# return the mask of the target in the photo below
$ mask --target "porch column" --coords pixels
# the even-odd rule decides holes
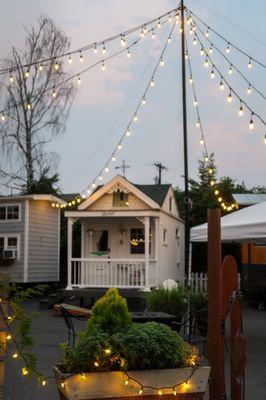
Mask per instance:
[[[67,288],[65,289],[72,289],[71,284],[72,266],[71,267],[72,250],[73,226],[73,222],[74,222],[73,218],[68,218],[68,222],[67,239],[67,256],[68,260],[67,279]]]
[[[145,218],[144,216],[145,235],[145,287],[148,288],[149,288],[149,248],[150,230],[150,217],[146,216]]]
[[[154,242],[155,250],[154,255],[155,253],[156,271],[156,285],[160,284],[159,283],[159,248],[160,244],[159,237],[159,217],[156,217],[154,221],[155,221],[155,237]]]

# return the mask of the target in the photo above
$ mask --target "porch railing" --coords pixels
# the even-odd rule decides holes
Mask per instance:
[[[98,258],[71,258],[71,287],[94,287],[103,288],[107,287],[128,288],[141,288],[145,287],[145,260],[143,259]]]

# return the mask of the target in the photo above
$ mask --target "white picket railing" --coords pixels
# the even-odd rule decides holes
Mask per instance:
[[[141,288],[145,287],[145,259],[137,259],[91,258],[71,258],[71,287],[89,287],[106,288],[110,287],[125,288]]]
[[[192,291],[196,292],[197,293],[203,292],[207,292],[207,286],[208,282],[207,273],[192,273],[191,275],[190,284]]]

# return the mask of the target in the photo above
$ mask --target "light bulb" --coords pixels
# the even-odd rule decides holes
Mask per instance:
[[[222,201],[222,198],[220,197],[219,196],[218,200],[221,204]]]
[[[194,31],[193,30],[191,26],[189,33],[191,34],[189,35],[192,35]]]
[[[118,144],[118,150],[121,150],[122,148],[122,144]]]
[[[84,58],[83,57],[82,52],[80,52],[80,55],[79,59],[82,64],[84,62]]]
[[[198,101],[195,99],[193,103],[194,106],[196,107],[198,105]]]
[[[104,43],[103,42],[102,53],[102,54],[106,54],[106,48]]]
[[[160,60],[160,65],[163,66],[165,65],[165,63],[162,57]]]
[[[226,48],[226,53],[230,53],[230,46],[229,41]]]
[[[254,129],[253,114],[252,112],[251,117],[249,124],[249,129],[252,130]]]
[[[193,40],[193,45],[196,46],[197,44],[197,40],[195,36]]]
[[[129,380],[127,379],[125,382],[125,386],[127,386],[129,384]]]
[[[142,99],[142,104],[145,105],[146,103],[146,98],[144,96]]]
[[[205,144],[204,143],[204,139],[205,138],[201,137],[200,142],[201,145]]]
[[[204,63],[204,66],[207,68],[209,65],[209,61],[207,57]]]
[[[150,84],[150,85],[152,88],[155,84],[154,78],[152,77]]]
[[[96,187],[96,183],[94,181],[92,184],[93,189],[94,188]]]
[[[240,107],[238,113],[239,116],[243,116],[244,113],[242,105],[242,102],[240,102]]]
[[[32,107],[30,103],[27,104],[27,109],[30,110],[32,109]]]
[[[98,50],[97,46],[98,45],[94,44],[94,50],[93,48],[94,54],[97,54]]]
[[[53,98],[55,98],[57,95],[55,89],[54,89],[52,93]]]
[[[160,19],[159,19],[157,24],[157,28],[159,28],[160,29],[162,25],[161,24]]]
[[[100,174],[99,177],[100,182],[103,178]]]
[[[4,112],[2,112],[1,117],[1,121],[5,121],[5,116]]]
[[[58,70],[59,69],[59,65],[58,62],[55,62],[54,67],[55,70]]]
[[[28,78],[30,74],[28,69],[25,73],[25,78]]]
[[[116,158],[113,154],[112,158],[112,162],[115,162],[116,160]]]
[[[64,388],[65,387],[65,383],[63,382],[61,382],[61,388]]]
[[[88,194],[92,191],[88,188],[87,191]]]
[[[210,75],[211,79],[214,79],[215,77],[215,73],[213,68]]]
[[[137,113],[136,115],[135,113],[133,119],[135,123],[136,121],[137,123],[138,119]]]
[[[71,55],[69,55],[68,60],[68,64],[72,64],[73,61]]]
[[[155,39],[156,35],[155,37],[155,33],[153,29],[152,32],[152,39]]]
[[[169,35],[168,39],[168,43],[171,43],[171,37]]]
[[[47,382],[45,382],[47,381],[43,379],[41,383],[43,387],[44,386],[45,386]]]
[[[189,83],[193,84],[191,83],[193,83],[193,78],[194,77],[190,76]]]
[[[214,194],[215,192],[215,195],[219,195],[219,190],[215,190]]]
[[[22,375],[24,376],[27,376],[29,374],[29,370],[25,367],[23,367],[21,373],[22,371]]]
[[[12,357],[15,359],[18,358],[18,353],[14,353]]]
[[[266,143],[266,135],[265,133],[264,140],[265,145]]]
[[[249,59],[248,68],[251,69],[252,67],[252,59],[251,58]]]
[[[140,34],[141,38],[144,38],[145,34],[143,28],[141,28],[141,33]]]
[[[173,395],[176,396],[177,394],[176,390],[173,388]]]
[[[209,35],[209,29],[208,27],[205,33],[205,35],[208,39]]]
[[[14,80],[12,74],[11,74],[9,78],[9,81],[12,83]]]
[[[176,16],[176,23],[178,26],[179,22],[179,13],[177,13]]]
[[[11,334],[8,334],[6,337],[7,340],[11,340],[12,337]]]
[[[128,138],[131,134],[131,130],[130,132],[129,126],[126,131],[126,136],[128,136]]]
[[[185,55],[185,59],[188,59],[189,57],[188,51],[186,51]]]
[[[131,57],[131,53],[129,49],[127,51],[127,58],[130,58]]]
[[[143,389],[139,389],[139,394],[140,396],[143,392]]]
[[[232,101],[232,96],[231,91],[230,89],[229,94],[227,99],[228,103],[231,103]]]
[[[209,48],[209,53],[212,54],[213,52],[213,48],[211,44]]]
[[[44,65],[40,64],[38,69],[40,70],[38,71],[42,71],[43,70],[43,66]]]
[[[147,33],[147,29],[146,24],[143,29],[145,35]]]
[[[232,74],[233,73],[233,69],[231,64],[230,67],[228,71],[229,74]]]
[[[79,75],[78,76],[78,81],[77,79],[79,85],[80,83],[81,85],[81,79]]]
[[[106,69],[106,67],[104,61],[102,61],[101,68],[102,71],[105,71]]]
[[[210,161],[209,160],[208,156],[205,156],[204,161],[206,162]]]
[[[198,119],[195,126],[198,128],[200,127],[200,120]]]
[[[123,35],[121,35],[120,40],[121,46],[124,47],[125,47],[126,44],[125,39]]]
[[[222,80],[221,78],[220,85],[220,90],[224,90],[224,85]]]
[[[162,390],[158,390],[158,395],[162,396],[160,395],[162,395]]]
[[[251,85],[249,84],[247,91],[248,94],[251,94]]]
[[[183,31],[183,30],[182,26],[180,26],[179,31],[181,34]]]
[[[202,57],[205,53],[203,48],[201,48],[200,53],[200,54]]]
[[[172,16],[170,14],[168,17],[168,22],[170,23],[172,20]]]
[[[109,172],[109,168],[107,164],[105,167],[105,172]]]

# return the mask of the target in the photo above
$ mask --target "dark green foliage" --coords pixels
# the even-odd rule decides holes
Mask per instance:
[[[46,194],[59,195],[60,193],[59,187],[57,186],[59,181],[59,175],[60,174],[56,173],[52,175],[49,175],[49,168],[43,168],[45,169],[41,171],[39,178],[37,180],[33,180],[32,184],[30,187],[30,191],[27,185],[22,186],[22,194]]]
[[[191,348],[178,334],[165,325],[153,322],[142,324],[134,324],[125,332],[116,334],[113,338],[114,343],[113,348],[116,353],[120,355],[121,358],[126,360],[127,369],[132,370],[148,369],[171,368],[184,367],[188,365],[187,361],[191,353]]]
[[[88,322],[88,330],[92,329],[93,327],[97,326],[105,332],[109,334],[113,334],[127,328],[132,322],[130,313],[129,313],[126,301],[122,296],[120,296],[118,291],[116,288],[112,288],[107,291],[105,295],[97,301],[92,310],[93,313],[91,317]]]
[[[190,308],[192,313],[198,313],[198,312],[203,310],[207,310],[208,306],[208,301],[207,292],[195,293],[193,293],[192,291],[190,300],[191,302],[191,306]]]
[[[154,311],[159,311],[168,313],[174,315],[178,318],[182,316],[185,311],[187,311],[187,290],[183,287],[179,287],[172,289],[167,289],[161,288],[154,290],[147,294],[147,302],[149,310]]]

